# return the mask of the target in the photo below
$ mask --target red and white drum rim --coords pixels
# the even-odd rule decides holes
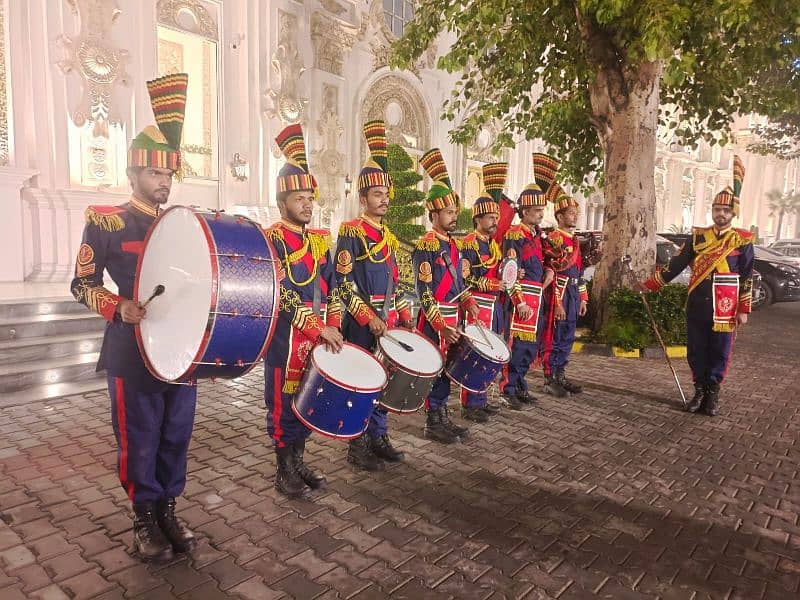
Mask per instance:
[[[327,380],[344,389],[359,393],[364,393],[379,392],[386,387],[388,380],[388,373],[384,366],[380,361],[376,359],[374,355],[357,345],[349,342],[344,342],[343,346],[352,348],[370,357],[380,368],[383,373],[383,383],[378,387],[361,388],[343,381],[332,375],[320,366],[315,359],[313,351],[310,354],[310,361],[314,368]]]

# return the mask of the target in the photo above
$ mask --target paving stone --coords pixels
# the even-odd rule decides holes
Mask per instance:
[[[230,592],[236,594],[244,600],[276,600],[285,597],[285,593],[281,591],[275,590],[266,585],[261,578],[256,576],[249,579],[232,588]]]
[[[146,565],[139,563],[133,567],[108,575],[109,580],[115,582],[122,588],[128,597],[139,595],[156,588],[165,584],[165,580],[163,577],[153,574]]]
[[[98,571],[90,570],[60,582],[60,587],[72,598],[76,600],[82,600],[103,594],[115,588],[115,584],[102,577]],[[112,596],[116,598],[123,598],[122,590],[118,589]]]
[[[219,588],[224,591],[229,589],[250,578],[255,574],[252,571],[246,570],[235,564],[233,557],[226,557],[202,568],[203,572],[211,575],[217,583]]]
[[[298,571],[290,575],[273,584],[275,588],[283,591],[292,598],[315,598],[330,589],[326,586],[318,584],[308,579],[306,575]]]

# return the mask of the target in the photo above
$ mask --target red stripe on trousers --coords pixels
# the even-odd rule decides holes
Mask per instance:
[[[283,431],[281,427],[280,422],[282,411],[282,373],[280,368],[275,368],[273,372],[273,422],[274,432],[273,436],[276,442],[278,447],[284,447],[285,445],[282,440]]]
[[[126,490],[130,501],[133,502],[134,496],[134,487],[133,483],[128,481],[128,444],[126,422],[124,382],[121,377],[115,377],[115,398],[119,436],[120,451],[118,468],[119,478],[123,486]]]

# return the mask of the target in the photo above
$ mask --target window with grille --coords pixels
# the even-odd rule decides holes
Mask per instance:
[[[403,36],[405,25],[414,19],[415,5],[415,0],[383,0],[383,4],[386,21],[388,27],[395,36],[399,37]]]

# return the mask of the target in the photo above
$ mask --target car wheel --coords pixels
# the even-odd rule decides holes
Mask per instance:
[[[766,281],[762,281],[761,290],[762,288],[762,298],[760,302],[756,305],[754,305],[754,308],[757,309],[768,306],[775,302],[775,295],[770,285]]]

